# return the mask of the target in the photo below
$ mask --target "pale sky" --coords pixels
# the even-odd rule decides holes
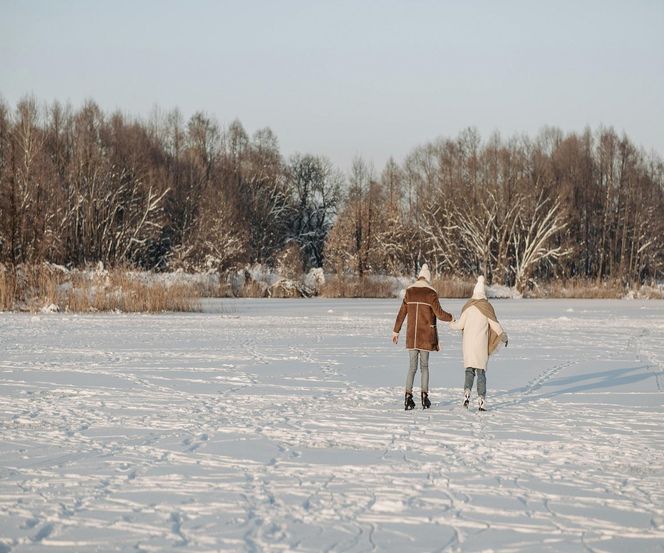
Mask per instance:
[[[447,1],[283,0],[263,1],[81,0],[0,0],[0,94],[11,106],[28,93],[43,101],[61,100],[77,107],[89,97],[107,111],[117,110],[146,119],[156,104],[165,110],[178,106],[186,117],[201,109],[225,125],[238,117],[250,134],[267,125],[277,134],[283,155],[301,152],[324,154],[346,171],[357,154],[381,167],[391,154],[400,162],[414,147],[440,136],[453,137],[466,127],[475,126],[485,139],[495,130],[506,136],[536,133],[547,124],[570,132],[606,125],[627,133],[636,144],[664,155],[664,0],[608,1]]]

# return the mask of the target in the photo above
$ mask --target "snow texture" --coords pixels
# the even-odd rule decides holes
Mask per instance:
[[[488,413],[477,413],[475,394],[468,412],[461,407],[463,374],[459,335],[441,326],[442,352],[431,356],[432,409],[404,412],[402,402],[408,355],[389,340],[399,300],[228,300],[207,302],[205,313],[150,315],[99,314],[78,316],[60,313],[0,315],[0,542],[1,552],[176,551],[294,551],[635,552],[662,551],[664,542],[664,372],[664,303],[653,301],[495,301],[496,312],[510,336],[510,344],[493,358],[488,376]],[[443,301],[443,308],[458,314],[463,301]]]

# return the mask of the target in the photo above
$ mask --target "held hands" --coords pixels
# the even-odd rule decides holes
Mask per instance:
[[[399,333],[393,332],[392,335],[392,342],[397,345],[399,337]]]

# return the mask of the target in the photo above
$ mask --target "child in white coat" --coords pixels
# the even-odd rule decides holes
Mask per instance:
[[[508,337],[498,321],[492,305],[487,301],[484,280],[484,276],[479,276],[472,297],[464,306],[461,315],[458,320],[450,322],[450,328],[463,331],[463,352],[465,371],[464,396],[463,406],[468,407],[474,379],[477,374],[477,388],[479,407],[480,412],[486,410],[486,371],[489,355],[494,352],[500,343],[508,344]]]

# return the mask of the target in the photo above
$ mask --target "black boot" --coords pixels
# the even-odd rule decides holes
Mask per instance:
[[[421,400],[423,409],[427,409],[430,408],[431,404],[430,400],[428,398],[428,392],[421,391]]]
[[[414,402],[412,393],[406,392],[405,395],[405,410],[411,410],[415,408],[415,402]]]

